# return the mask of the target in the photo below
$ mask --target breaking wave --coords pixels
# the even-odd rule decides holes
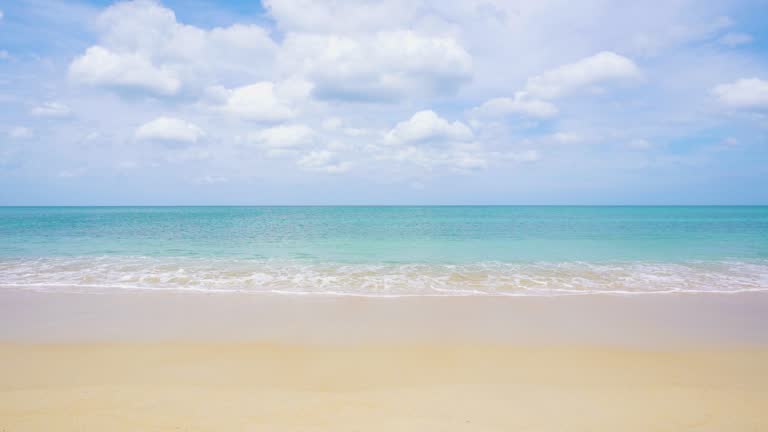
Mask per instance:
[[[768,260],[741,261],[637,262],[550,262],[528,263],[486,262],[459,264],[364,264],[324,263],[298,261],[120,257],[0,258],[0,287],[50,291],[103,292],[115,289],[296,294],[301,295],[337,295],[387,297],[410,296],[542,296],[587,294],[631,294],[709,292],[730,293],[750,291],[768,291]]]

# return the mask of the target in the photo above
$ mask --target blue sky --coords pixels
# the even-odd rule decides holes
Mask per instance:
[[[245,204],[768,204],[768,28],[768,4],[762,1],[702,2],[684,1],[646,2],[585,0],[576,10],[568,1],[458,0],[372,0],[168,1],[81,1],[23,0],[0,3],[0,205]]]

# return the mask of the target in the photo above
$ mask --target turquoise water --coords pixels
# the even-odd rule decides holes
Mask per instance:
[[[0,207],[0,286],[47,288],[107,289],[116,288],[221,290],[268,292],[391,295],[543,294],[601,292],[651,292],[768,290],[768,207],[581,207],[474,206],[464,207]]]

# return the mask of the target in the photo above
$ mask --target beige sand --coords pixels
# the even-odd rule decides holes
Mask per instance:
[[[0,429],[5,432],[34,431],[519,431],[768,431],[768,350],[659,352],[622,349],[574,348],[529,349],[490,345],[348,346],[294,346],[263,344],[130,344],[1,345],[0,352]]]
[[[153,293],[90,294],[58,294],[1,290],[0,295],[0,431],[494,431],[768,431],[768,294],[625,297],[605,296],[545,298],[357,299]]]
[[[104,294],[47,293],[2,289],[0,293],[0,342],[43,342],[252,341],[300,344],[305,343],[500,343],[525,346],[546,345],[599,345],[659,348],[745,346],[768,345],[768,293],[677,295],[535,297],[359,298],[284,296],[237,294],[209,294],[121,291]]]

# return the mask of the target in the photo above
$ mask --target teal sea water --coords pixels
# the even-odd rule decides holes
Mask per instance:
[[[118,289],[237,291],[274,293],[391,296],[414,295],[554,295],[600,293],[732,292],[768,290],[768,206],[722,207],[450,206],[438,207],[0,207],[0,286],[44,290],[96,291]]]

